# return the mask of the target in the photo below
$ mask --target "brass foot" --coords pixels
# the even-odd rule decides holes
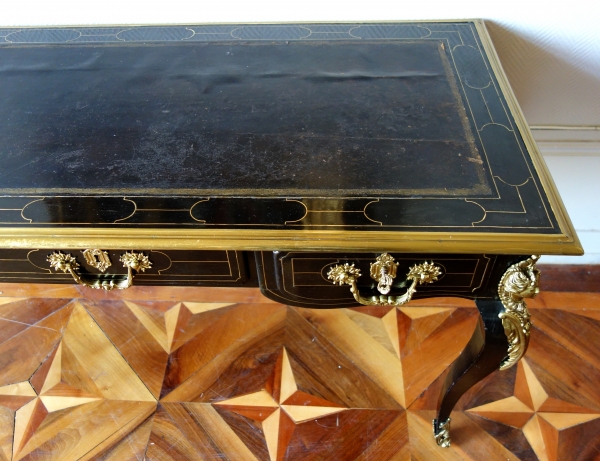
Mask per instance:
[[[439,424],[439,427],[437,424],[437,420],[433,420],[433,429],[434,435],[436,442],[440,447],[445,448],[449,448],[451,443],[450,438],[450,425],[451,419],[449,418],[444,422]]]

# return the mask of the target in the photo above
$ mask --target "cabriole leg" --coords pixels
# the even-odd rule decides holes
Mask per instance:
[[[434,435],[439,446],[444,447],[450,447],[450,414],[456,403],[465,392],[474,385],[499,368],[507,356],[508,342],[499,314],[505,309],[499,300],[475,300],[480,313],[480,320],[471,339],[465,349],[452,365],[441,392],[437,417],[433,422]]]
[[[452,365],[443,386],[438,405],[438,416],[433,422],[433,430],[436,441],[440,447],[450,447],[450,414],[455,404],[467,390],[497,369],[504,370],[514,365],[525,354],[529,342],[530,328],[530,316],[523,298],[533,297],[539,293],[539,271],[534,267],[539,256],[533,256],[509,266],[495,286],[497,291],[491,299],[476,299],[476,304],[480,314],[480,320],[476,329],[465,349]]]

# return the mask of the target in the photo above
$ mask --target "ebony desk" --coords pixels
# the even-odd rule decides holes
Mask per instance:
[[[531,321],[523,299],[538,293],[537,255],[546,254],[582,254],[582,249],[504,75],[482,21],[369,24],[201,25],[186,26],[19,29],[0,31],[0,237],[0,281],[79,283],[95,288],[120,289],[136,284],[260,286],[265,296],[295,306],[331,308],[371,304],[398,306],[418,297],[457,296],[476,299],[482,322],[447,377],[433,429],[439,445],[449,446],[449,414],[461,394],[492,371],[510,367],[526,352]]]

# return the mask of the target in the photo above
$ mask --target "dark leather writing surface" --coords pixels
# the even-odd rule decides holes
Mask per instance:
[[[0,178],[5,188],[29,188],[180,189],[232,193],[243,189],[243,195],[271,193],[318,195],[412,194],[417,193],[480,195],[491,194],[490,182],[472,134],[442,40],[397,42],[324,42],[171,44],[143,46],[106,45],[15,48],[1,49],[2,75],[0,115],[5,121],[0,127],[5,162]]]

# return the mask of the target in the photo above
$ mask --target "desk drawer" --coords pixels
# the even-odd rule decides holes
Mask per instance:
[[[378,295],[376,282],[369,276],[370,266],[381,253],[346,253],[274,252],[259,252],[256,256],[258,274],[263,295],[283,303],[306,307],[353,307],[359,305],[353,297],[348,285],[335,285],[327,277],[329,270],[334,266],[346,263],[353,264],[362,274],[358,280],[358,288],[367,295]],[[473,298],[484,288],[496,256],[476,255],[442,255],[393,253],[392,255],[398,264],[396,277],[390,294],[400,293],[407,290],[406,276],[411,266],[425,262],[432,262],[441,269],[441,274],[435,283],[419,285],[413,298],[421,298],[439,296],[455,296]]]
[[[247,256],[245,252],[231,251],[188,250],[142,251],[134,250],[148,257],[151,267],[142,272],[135,273],[134,285],[175,285],[220,286],[245,285],[250,284]],[[0,282],[43,283],[76,283],[70,273],[52,269],[48,260],[49,255],[55,252],[45,249],[2,249],[0,253]],[[91,264],[81,249],[60,250],[61,254],[69,254],[75,258],[78,265],[76,272],[86,278],[108,278],[112,275],[127,276],[127,269],[120,260],[125,250],[107,250],[105,255],[92,255]],[[103,258],[108,258],[110,265],[102,272],[100,263]]]

